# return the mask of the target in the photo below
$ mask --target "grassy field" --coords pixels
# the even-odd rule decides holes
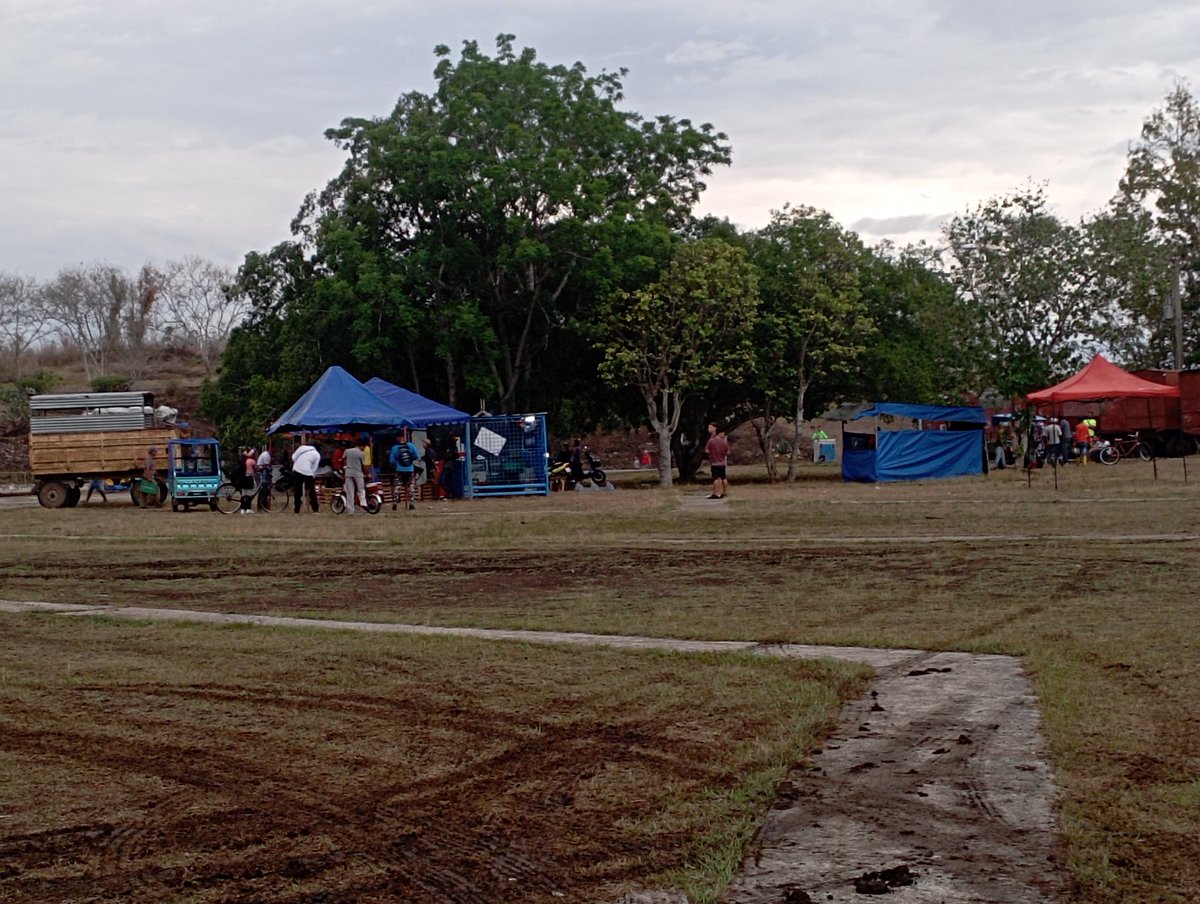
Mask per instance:
[[[1067,469],[1054,490],[1049,471],[1035,473],[1031,487],[1017,471],[939,484],[846,486],[815,467],[796,485],[751,485],[737,480],[727,503],[710,503],[699,488],[651,489],[427,506],[415,513],[349,518],[287,514],[246,518],[124,509],[26,510],[0,513],[0,597],[146,605],[437,624],[559,629],[697,638],[832,643],[1003,652],[1021,656],[1039,691],[1061,799],[1059,810],[1075,897],[1082,901],[1191,901],[1200,883],[1200,641],[1196,640],[1200,485],[1184,485],[1181,461],[1158,462],[1158,481],[1143,462]],[[834,696],[851,679],[834,676]]]

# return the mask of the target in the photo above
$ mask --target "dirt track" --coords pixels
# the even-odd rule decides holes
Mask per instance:
[[[919,902],[1033,902],[1058,900],[1063,878],[1055,863],[1056,841],[1052,812],[1053,782],[1043,755],[1035,700],[1017,661],[1011,657],[897,650],[759,645],[743,642],[691,642],[646,638],[319,621],[124,607],[102,609],[108,617],[138,619],[156,618],[453,635],[555,643],[600,644],[618,647],[725,651],[746,650],[791,657],[819,656],[869,662],[881,675],[872,694],[849,707],[835,736],[817,758],[798,765],[782,788],[752,856],[725,899],[730,904],[757,902],[854,901],[871,889],[896,895],[888,900]],[[440,838],[466,862],[487,861],[489,871],[516,872],[529,892],[554,895],[554,883],[533,852],[512,851],[485,836]],[[411,900],[477,900],[478,887],[456,887],[453,876],[442,876],[436,893],[414,886]],[[1,603],[0,611],[97,612],[97,607],[28,603]],[[42,858],[71,840],[28,839]],[[301,875],[321,868],[317,861],[278,865]],[[318,857],[346,856],[334,850]],[[237,779],[253,782],[253,771]]]

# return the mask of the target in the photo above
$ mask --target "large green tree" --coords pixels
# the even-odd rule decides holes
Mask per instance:
[[[1184,362],[1173,361],[1175,368],[1197,361],[1196,343],[1200,335],[1200,236],[1200,105],[1184,85],[1178,84],[1167,94],[1161,106],[1144,121],[1139,140],[1131,144],[1125,174],[1120,184],[1121,200],[1144,209],[1153,219],[1153,235],[1124,208],[1124,226],[1141,227],[1141,244],[1132,245],[1132,272],[1157,269],[1158,286],[1173,280],[1178,267],[1184,326]],[[1133,295],[1124,312],[1144,328],[1149,346],[1147,358],[1156,358],[1154,347],[1162,344],[1161,305],[1146,304],[1147,296]],[[1170,287],[1156,288],[1159,299],[1170,292]],[[1153,245],[1163,245],[1167,254],[1154,254]]]
[[[980,367],[979,384],[996,390],[1005,396],[1016,396],[1044,386],[1054,377],[1064,375],[1077,364],[1085,343],[1096,335],[1104,304],[1098,290],[1097,272],[1083,228],[1064,222],[1050,210],[1044,190],[1037,185],[989,200],[968,213],[953,218],[944,230],[952,262],[950,272],[961,298],[973,311],[978,340],[975,359]]]
[[[603,307],[598,322],[603,337],[599,343],[604,355],[599,372],[613,386],[633,385],[641,396],[649,422],[658,436],[660,485],[672,486],[671,443],[688,396],[699,392],[731,373],[751,375],[754,364],[752,333],[758,302],[756,276],[744,250],[717,238],[688,241],[679,247],[661,278],[640,290],[615,293]]]
[[[1119,195],[1099,214],[1084,224],[1104,311],[1097,326],[1097,337],[1113,356],[1127,368],[1173,367],[1174,324],[1168,315],[1175,251],[1157,229],[1151,212],[1125,196]]]
[[[876,330],[853,369],[831,385],[839,397],[883,401],[960,402],[965,391],[976,389],[972,350],[974,326],[969,308],[958,298],[953,285],[943,270],[939,249],[924,244],[897,248],[886,242],[874,249],[860,276],[863,305]]]
[[[862,298],[861,275],[869,256],[856,236],[842,229],[828,213],[809,207],[788,207],[774,214],[769,224],[751,237],[751,257],[759,272],[761,308],[755,339],[760,364],[756,383],[762,404],[759,435],[770,476],[775,477],[775,460],[768,443],[774,423],[780,416],[791,416],[793,432],[787,477],[793,481],[797,474],[799,443],[809,392],[817,381],[834,379],[854,367],[875,330]]]
[[[661,266],[670,231],[685,223],[711,169],[730,160],[725,138],[710,127],[663,115],[649,120],[620,108],[623,72],[589,75],[582,65],[546,65],[531,49],[515,50],[512,35],[499,36],[494,57],[467,41],[457,59],[439,46],[433,93],[405,93],[387,117],[347,119],[326,134],[348,155],[340,175],[307,199],[292,225],[296,240],[273,254],[280,260],[302,255],[304,268],[285,268],[293,284],[278,314],[283,336],[301,356],[294,376],[306,382],[331,363],[391,378],[472,409],[479,398],[503,411],[532,407],[551,408],[563,397],[583,391],[584,366],[553,381],[535,373],[540,362],[564,358],[567,348],[596,364],[597,353],[577,336],[599,297],[643,284]]]

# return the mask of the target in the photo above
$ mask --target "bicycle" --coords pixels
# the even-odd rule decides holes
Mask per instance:
[[[1097,457],[1100,462],[1106,465],[1114,465],[1123,458],[1137,457],[1144,461],[1151,461],[1154,456],[1153,450],[1149,443],[1142,441],[1139,434],[1135,433],[1112,441],[1098,452]]]
[[[245,488],[229,481],[222,483],[215,494],[214,501],[215,509],[224,514],[232,514],[242,510],[244,506],[249,510],[256,509],[270,513],[277,513],[285,510],[289,502],[289,490],[286,477],[282,476],[270,482],[265,490],[256,484],[252,487]],[[244,504],[248,498],[249,506]]]

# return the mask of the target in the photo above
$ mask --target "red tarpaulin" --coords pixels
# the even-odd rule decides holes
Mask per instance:
[[[1130,397],[1147,398],[1180,397],[1179,388],[1149,381],[1133,375],[1113,364],[1101,355],[1096,355],[1091,362],[1076,374],[1055,385],[1028,395],[1027,400],[1031,404],[1110,399]]]

